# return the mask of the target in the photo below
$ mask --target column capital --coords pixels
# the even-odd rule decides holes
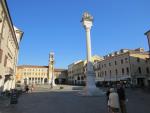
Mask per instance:
[[[86,32],[90,32],[91,28],[92,27],[88,27],[84,26]]]
[[[86,21],[85,19],[82,23],[85,29],[91,29],[91,28],[93,24],[91,21]]]

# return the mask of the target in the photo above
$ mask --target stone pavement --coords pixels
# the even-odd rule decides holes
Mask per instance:
[[[19,99],[19,103],[16,105],[10,105],[2,109],[0,107],[0,113],[107,113],[107,104],[105,96],[97,97],[83,97],[78,94],[78,91],[74,91],[70,89],[72,88],[67,87],[68,90],[64,89],[55,89],[46,91],[46,90],[41,91],[40,92],[38,88],[35,92],[27,94],[23,94]],[[145,93],[141,90],[135,90],[130,89],[126,90],[128,100],[130,100],[127,103],[127,109],[128,113],[150,113],[150,106],[149,108],[150,102],[150,95],[149,93]]]
[[[8,108],[10,103],[10,99],[8,97],[4,96],[0,96],[0,109],[0,113],[3,113],[1,111],[2,111]]]

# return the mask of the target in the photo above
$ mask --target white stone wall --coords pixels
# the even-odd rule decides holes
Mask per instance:
[[[1,81],[0,79],[0,83],[1,91],[3,86],[3,90],[9,90],[14,88],[15,86],[15,78],[16,66],[18,58],[18,47],[19,43],[18,43],[16,38],[16,34],[13,27],[11,20],[10,13],[9,15],[8,9],[5,3],[5,0],[2,0],[0,3],[0,34],[0,50],[2,51],[0,55],[1,60],[0,65],[0,74],[2,77]],[[12,75],[9,80],[5,83],[4,84],[5,75]],[[21,34],[20,36],[22,36]]]

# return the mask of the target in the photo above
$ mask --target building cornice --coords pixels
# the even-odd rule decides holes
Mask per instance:
[[[8,6],[6,0],[1,0],[2,4],[2,6],[6,15],[4,15],[8,18],[6,18],[8,21],[8,25],[9,25],[11,29],[9,30],[11,31],[13,35],[13,39],[16,45],[16,48],[19,49],[19,45],[17,39],[13,25],[13,24],[10,14]],[[22,33],[22,35],[23,35],[23,34]]]
[[[21,66],[17,66],[17,68],[48,68],[48,66],[44,66],[32,65],[19,65]]]
[[[33,65],[21,65],[16,67],[19,69],[20,67],[21,69],[24,68],[49,68],[49,66],[45,66]],[[68,69],[65,69],[55,68],[55,71],[66,71]]]
[[[130,51],[116,55],[106,58],[103,60],[97,62],[99,63],[109,60],[113,59],[117,57],[119,57],[125,55],[137,54],[144,55],[149,55],[149,52],[143,51],[145,52],[141,52],[132,50]]]

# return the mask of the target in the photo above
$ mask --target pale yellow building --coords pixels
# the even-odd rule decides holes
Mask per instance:
[[[86,80],[85,71],[86,73],[86,68],[87,60],[81,60],[77,61],[73,63],[68,66],[68,84],[81,85],[85,85]],[[96,55],[91,58],[93,63],[93,64],[97,62],[102,60],[103,58]]]
[[[23,84],[48,84],[48,79],[49,73],[48,75],[49,71],[49,66],[41,66],[27,65],[23,65],[21,66],[17,66],[16,81],[17,82]],[[54,69],[55,82],[58,83],[66,83],[67,74],[67,70],[63,69]]]
[[[126,83],[128,83],[134,85],[142,86],[146,86],[150,85],[150,69],[148,61],[149,57],[149,53],[144,51],[144,49],[142,48],[137,48],[139,49],[132,50],[126,49],[122,49],[119,51],[109,54],[105,56],[104,55],[104,60],[100,61],[95,64],[96,80],[98,82],[108,83],[118,81],[123,81]]]
[[[15,88],[15,81],[16,65],[18,60],[19,44],[22,38],[23,32],[17,28],[15,27],[14,27],[9,11],[6,1],[7,0],[0,0],[0,91],[4,90],[2,91],[13,89]]]

